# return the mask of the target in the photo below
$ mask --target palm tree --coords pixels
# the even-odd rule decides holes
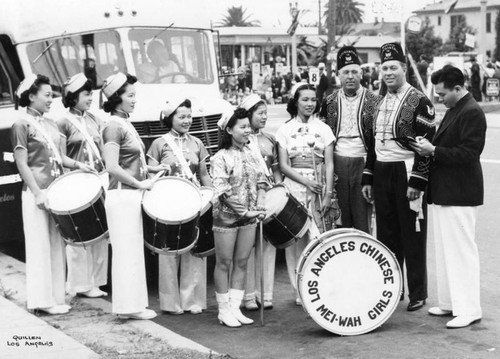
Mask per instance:
[[[227,14],[223,18],[218,24],[218,26],[231,27],[231,26],[246,27],[251,27],[260,26],[260,20],[251,20],[249,19],[251,15],[246,14],[247,10],[242,7],[244,6],[233,6],[227,9]]]
[[[355,0],[337,0],[336,5],[336,30],[337,35],[344,35],[348,33],[352,24],[362,22],[362,18],[365,11],[361,8],[365,5],[360,2]],[[325,7],[326,9],[323,16],[326,19],[328,16],[329,7],[329,3],[327,2]],[[326,23],[325,26],[326,29]]]

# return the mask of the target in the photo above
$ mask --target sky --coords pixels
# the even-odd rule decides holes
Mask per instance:
[[[287,27],[290,23],[289,0],[212,0],[210,3],[210,15],[215,26],[221,20],[229,7],[234,6],[243,6],[251,16],[250,18],[254,20],[260,20],[263,27]],[[356,0],[366,6],[363,7],[365,15],[364,22],[373,22],[375,17],[383,18],[387,21],[401,21],[401,10],[403,9],[406,17],[410,16],[411,12],[437,0]],[[308,12],[301,19],[301,23],[312,23],[318,20],[318,3],[321,1],[322,7],[329,0],[294,0],[293,3],[298,2],[298,9],[308,9]]]

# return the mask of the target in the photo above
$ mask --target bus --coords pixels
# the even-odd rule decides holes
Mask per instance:
[[[159,120],[159,114],[170,95],[183,96],[192,100],[193,122],[190,133],[201,139],[211,154],[217,150],[218,140],[217,121],[231,105],[220,98],[217,38],[217,33],[212,29],[205,5],[199,1],[147,0],[143,1],[125,0],[2,0],[0,15],[0,216],[0,241],[23,240],[20,197],[21,181],[14,164],[10,139],[10,128],[19,115],[15,109],[15,91],[20,82],[29,74],[42,74],[49,77],[56,97],[47,116],[57,120],[64,110],[60,98],[63,83],[74,74],[81,72],[93,80],[95,87],[92,112],[104,120],[108,116],[99,109],[99,90],[107,77],[119,71],[137,76],[137,104],[131,120],[148,148],[153,140],[166,132]],[[154,42],[162,44],[173,64],[170,73],[157,76],[151,70],[155,65],[147,46]]]

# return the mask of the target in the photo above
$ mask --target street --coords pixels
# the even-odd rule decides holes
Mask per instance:
[[[426,310],[437,303],[433,237],[430,230],[428,234],[428,269],[429,295],[426,306],[418,312],[407,312],[408,297],[400,303],[392,316],[379,328],[369,333],[359,336],[344,337],[333,334],[321,328],[300,307],[296,306],[286,270],[283,250],[278,251],[276,270],[273,309],[265,311],[265,327],[260,326],[259,312],[242,312],[255,320],[255,324],[238,329],[227,328],[218,324],[212,274],[214,257],[209,258],[208,279],[208,310],[198,315],[173,315],[165,314],[159,316],[153,321],[216,351],[238,358],[446,358],[496,358],[500,357],[500,311],[497,302],[500,291],[498,284],[498,263],[500,256],[499,231],[500,167],[500,143],[494,139],[500,136],[500,113],[487,114],[488,125],[487,142],[482,158],[485,181],[485,204],[480,210],[477,228],[477,239],[481,261],[481,281],[483,318],[480,323],[464,329],[450,330],[444,326],[449,318],[431,317]],[[272,133],[288,117],[283,106],[271,106],[268,111],[268,128]],[[159,304],[156,294],[151,291],[150,308],[159,311]],[[355,268],[344,268],[349,272]]]

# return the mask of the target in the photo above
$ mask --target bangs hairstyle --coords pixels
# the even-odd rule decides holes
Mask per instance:
[[[293,117],[297,116],[298,112],[298,101],[301,91],[307,90],[311,90],[315,92],[316,92],[316,89],[314,85],[310,84],[304,83],[304,85],[301,85],[296,91],[293,98],[291,98],[288,102],[286,111]],[[316,105],[315,109],[313,113],[315,114],[319,112],[321,103],[316,99]]]
[[[162,124],[169,132],[172,128],[173,118],[177,112],[177,110],[181,107],[185,107],[189,109],[193,108],[192,107],[191,100],[187,99],[179,105],[174,112],[167,117],[162,116],[161,121]]]
[[[256,112],[259,107],[265,105],[267,108],[267,105],[265,101],[263,100],[261,100],[258,102],[247,111],[248,118],[251,123],[252,115]]]
[[[24,91],[20,96],[18,101],[18,105],[22,107],[26,107],[30,105],[31,101],[30,102],[29,95],[31,94],[36,95],[42,86],[43,85],[50,85],[50,81],[49,78],[43,75],[37,74],[37,78],[29,89]]]
[[[229,120],[227,124],[225,129],[223,130],[219,128],[219,134],[218,132],[219,142],[219,149],[227,149],[231,147],[232,143],[232,137],[227,131],[228,128],[233,128],[236,124],[238,120],[248,118],[248,114],[246,110],[242,108],[237,108],[234,113]]]
[[[84,91],[92,92],[93,88],[93,83],[91,79],[88,79],[80,89],[73,93],[74,92],[69,92],[62,98],[62,102],[64,106],[64,107],[69,108],[75,107],[78,101],[79,94]]]
[[[441,69],[435,72],[431,76],[431,80],[432,84],[436,85],[443,82],[444,88],[451,90],[456,86],[464,87],[465,79],[463,72],[459,69],[451,65],[446,65]]]
[[[127,77],[127,81],[109,98],[103,104],[103,109],[106,113],[110,113],[115,110],[117,106],[121,103],[122,103],[121,95],[126,92],[126,88],[129,84],[131,85],[137,82],[137,77],[133,76],[134,75],[127,74],[126,77]]]

